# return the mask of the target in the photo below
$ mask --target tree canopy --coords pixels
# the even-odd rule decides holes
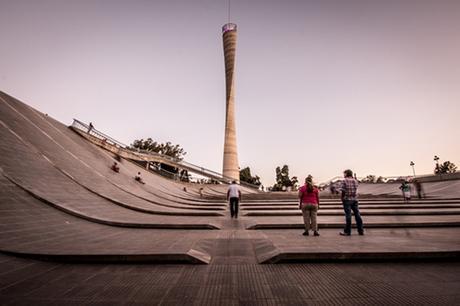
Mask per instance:
[[[288,187],[295,187],[298,182],[298,178],[294,175],[291,179],[289,176],[289,169],[288,165],[284,165],[282,168],[278,167],[275,169],[276,175],[276,182],[271,190],[276,191],[280,191]]]
[[[449,161],[445,161],[445,162],[441,164],[437,164],[434,171],[435,174],[444,174],[455,173],[457,169],[457,166],[453,163]]]
[[[130,149],[137,149],[144,150],[166,155],[183,161],[183,158],[186,153],[182,147],[178,144],[175,145],[170,142],[163,143],[159,143],[155,141],[151,138],[143,139],[136,140],[130,145]]]
[[[261,185],[260,178],[258,175],[252,176],[251,173],[250,168],[248,167],[245,168],[240,170],[240,181],[247,182],[247,183],[259,186]]]

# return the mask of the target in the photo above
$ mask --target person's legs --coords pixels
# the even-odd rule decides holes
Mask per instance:
[[[310,210],[311,226],[312,230],[315,232],[319,231],[318,230],[317,220],[317,216],[318,206],[316,205],[309,205]]]
[[[362,234],[364,233],[363,226],[363,222],[359,212],[358,201],[353,201],[351,204],[351,208],[355,217],[358,233]]]
[[[310,228],[310,212],[307,206],[308,205],[302,204],[301,208],[304,222],[305,230],[305,231],[307,234]]]
[[[234,198],[230,198],[229,202],[230,206],[230,211],[232,219],[234,216]]]
[[[239,204],[239,199],[237,198],[235,198],[234,205],[234,214],[235,218],[238,218]]]
[[[343,202],[343,206],[345,214],[345,218],[346,224],[345,223],[344,233],[348,235],[351,233],[351,204],[349,200],[344,200]]]
[[[410,201],[411,197],[410,191],[406,191],[408,192],[405,192],[405,196],[407,201]]]

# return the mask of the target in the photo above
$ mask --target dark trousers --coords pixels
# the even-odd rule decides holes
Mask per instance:
[[[344,200],[343,202],[343,206],[345,214],[346,223],[344,231],[347,235],[351,233],[351,218],[352,218],[351,213],[353,210],[353,213],[355,217],[357,228],[359,233],[363,233],[363,222],[361,217],[360,214],[358,206],[358,201],[356,200]]]
[[[230,200],[230,209],[231,217],[238,217],[238,216],[239,198],[235,197],[231,197]]]

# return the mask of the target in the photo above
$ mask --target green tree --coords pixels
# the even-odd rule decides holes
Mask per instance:
[[[444,174],[455,173],[457,169],[456,165],[453,163],[449,161],[445,161],[444,163],[438,165],[438,163],[436,166],[434,172],[436,174]]]
[[[289,167],[285,164],[282,168],[278,167],[275,169],[276,177],[276,182],[272,188],[273,191],[279,191],[283,190],[283,187],[287,188],[288,187],[295,187],[298,182],[298,178],[294,175],[291,179],[289,176]]]
[[[245,168],[240,170],[240,181],[247,182],[247,183],[259,186],[261,185],[260,178],[260,177],[256,175],[254,176],[251,175],[251,172],[249,167],[247,167]]]
[[[130,145],[130,149],[137,149],[144,150],[166,155],[175,158],[179,160],[183,160],[183,158],[186,153],[182,147],[178,144],[174,145],[170,142],[162,143],[157,142],[152,140],[152,138],[148,138],[146,139],[142,139],[136,140]]]

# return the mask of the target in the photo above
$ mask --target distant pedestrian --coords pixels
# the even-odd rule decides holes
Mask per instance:
[[[425,197],[426,196],[421,182],[417,179],[416,178],[413,182],[414,186],[415,187],[418,199],[421,199]]]
[[[401,185],[399,188],[402,192],[405,203],[406,202],[411,200],[411,189],[409,184],[407,180],[405,180]]]
[[[199,193],[200,197],[203,197],[203,187],[199,188]]]
[[[363,223],[362,219],[360,215],[358,204],[358,196],[357,192],[358,186],[358,182],[353,176],[353,172],[349,169],[344,171],[344,179],[341,185],[341,197],[345,214],[345,218],[346,224],[343,232],[340,232],[340,235],[345,236],[351,236],[351,212],[353,211],[355,217],[357,228],[359,235],[364,235]]]
[[[117,163],[118,162],[114,162],[111,167],[111,168],[114,172],[119,173],[120,169]]]
[[[332,181],[329,186],[329,188],[331,195],[335,195],[336,194],[336,190],[335,185]]]
[[[241,202],[241,192],[238,185],[237,185],[236,181],[232,181],[232,182],[228,189],[227,194],[227,201],[229,201],[231,217],[234,218],[232,217],[238,218],[238,214],[239,202]]]
[[[145,183],[142,178],[141,176],[141,172],[138,172],[136,176],[134,178],[136,181],[142,184],[146,184]]]
[[[303,217],[305,227],[304,236],[309,236],[309,230],[312,229],[315,236],[319,236],[317,220],[317,213],[319,209],[319,191],[317,187],[313,185],[312,176],[309,174],[305,180],[305,184],[300,188],[298,193],[299,201],[299,209],[301,209]]]
[[[92,121],[91,123],[90,121],[87,133],[89,134],[94,128],[93,123],[92,125]]]

